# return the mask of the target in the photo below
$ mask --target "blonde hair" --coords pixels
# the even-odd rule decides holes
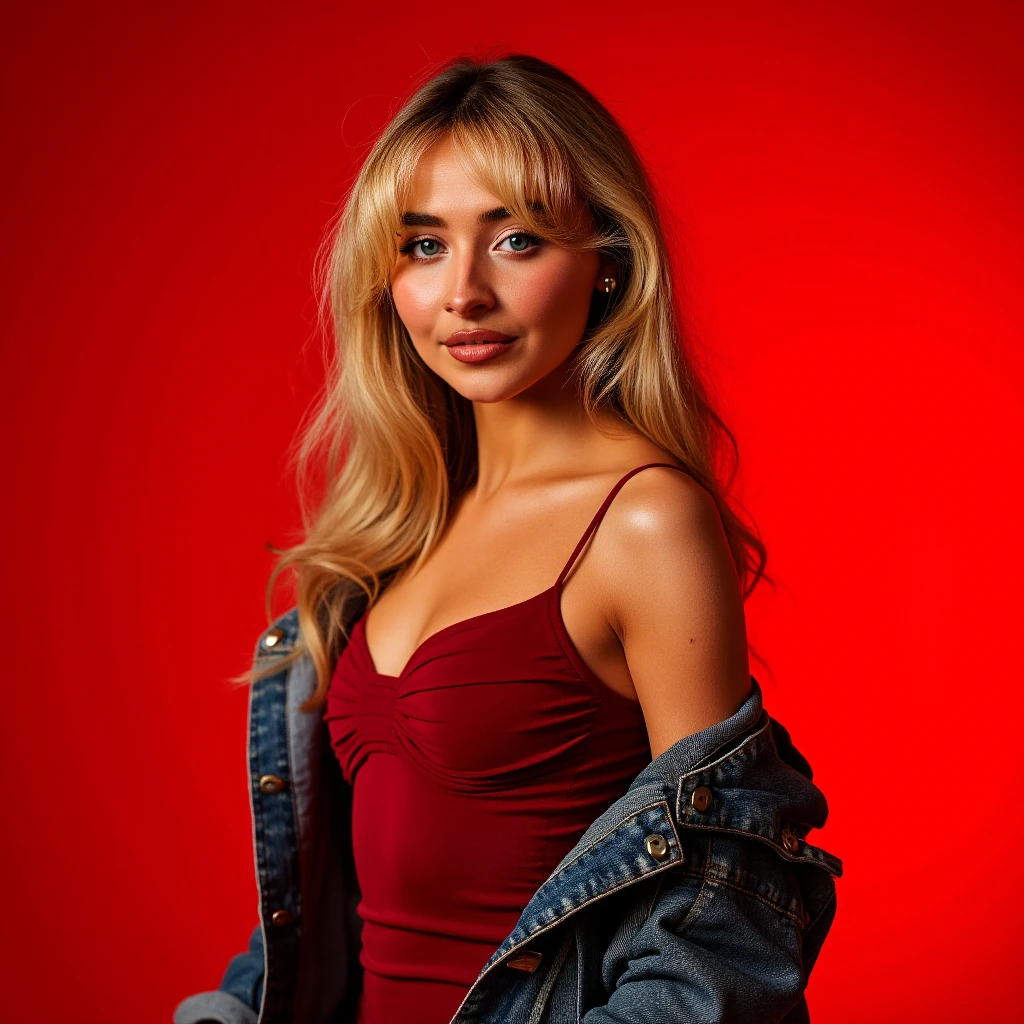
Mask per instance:
[[[453,500],[474,482],[477,452],[471,403],[428,369],[416,353],[392,302],[389,283],[406,196],[419,158],[433,144],[448,137],[467,168],[529,230],[568,248],[594,250],[615,258],[618,287],[609,300],[598,293],[572,367],[583,406],[592,417],[597,409],[612,410],[656,446],[676,457],[715,496],[746,599],[764,574],[766,551],[758,535],[742,523],[725,499],[738,459],[734,437],[712,408],[683,340],[669,269],[669,257],[651,183],[634,148],[608,110],[576,80],[542,59],[517,54],[481,63],[465,56],[451,61],[417,90],[382,131],[363,164],[318,257],[322,322],[335,340],[324,393],[294,452],[304,538],[278,555],[266,589],[268,623],[275,580],[288,567],[294,571],[300,639],[291,654],[237,678],[252,681],[307,652],[315,665],[318,685],[302,710],[323,704],[333,667],[356,614],[396,572],[421,565],[442,535]],[[735,458],[733,471],[723,484],[715,471],[727,440]],[[312,469],[324,472],[322,497],[312,500],[308,486]],[[592,224],[578,223],[578,199],[590,211]]]

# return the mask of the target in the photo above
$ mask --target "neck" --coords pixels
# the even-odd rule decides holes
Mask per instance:
[[[561,368],[514,398],[492,403],[473,402],[477,438],[478,460],[476,496],[484,500],[506,484],[519,480],[565,473],[567,467],[582,468],[596,457],[598,448],[607,445],[609,434],[626,433],[628,429],[614,413],[601,412],[595,423],[586,415],[577,390],[567,371]]]

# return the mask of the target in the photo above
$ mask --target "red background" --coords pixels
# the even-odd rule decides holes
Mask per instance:
[[[257,920],[244,764],[245,693],[225,681],[246,666],[262,619],[268,541],[288,542],[298,522],[285,452],[322,376],[310,276],[313,252],[372,135],[431,62],[496,46],[537,54],[576,74],[618,115],[651,166],[684,258],[683,289],[743,461],[739,495],[760,525],[780,587],[750,601],[750,632],[775,674],[756,668],[772,712],[787,724],[830,801],[830,823],[811,837],[844,859],[837,918],[808,990],[815,1022],[1019,1020],[1022,893],[1020,579],[1022,405],[1021,6],[1011,3],[729,4],[522,3],[507,5],[37,4],[3,14],[4,176],[3,370],[5,703],[0,736],[13,783],[4,792],[3,1019],[13,1021],[164,1022],[180,997],[213,986]]]

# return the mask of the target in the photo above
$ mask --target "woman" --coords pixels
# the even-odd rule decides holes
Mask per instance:
[[[577,82],[542,60],[515,55],[485,64],[460,58],[422,87],[380,135],[353,187],[331,245],[325,288],[339,349],[324,402],[302,441],[299,479],[325,453],[327,490],[306,519],[305,539],[282,555],[274,571],[295,570],[298,605],[260,637],[252,674],[249,747],[261,923],[217,990],[184,1000],[174,1020],[325,1022],[807,1020],[803,987],[833,916],[838,860],[803,839],[826,819],[825,801],[782,727],[765,714],[749,665],[742,603],[764,573],[765,548],[730,508],[714,470],[718,440],[730,436],[705,399],[680,340],[665,246],[650,185],[634,150],[610,114]]]

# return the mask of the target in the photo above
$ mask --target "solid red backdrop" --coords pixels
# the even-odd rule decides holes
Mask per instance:
[[[774,671],[754,665],[771,711],[788,725],[830,801],[830,823],[812,837],[845,860],[836,923],[809,986],[815,1022],[952,1022],[1014,1019],[1024,1001],[1021,979],[1021,675],[1019,667],[1022,406],[1021,9],[1019,4],[640,4],[523,2],[515,4],[33,5],[3,14],[4,371],[6,704],[0,729],[9,776],[3,820],[3,1019],[12,1021],[163,1022],[182,996],[212,986],[257,921],[244,762],[245,693],[225,681],[246,666],[262,617],[268,542],[293,540],[299,521],[285,453],[322,377],[310,275],[313,253],[373,134],[431,64],[497,46],[543,56],[578,76],[621,118],[653,170],[680,259],[680,286],[725,416],[741,443],[740,497],[760,525],[781,590],[761,590],[749,604],[751,637]]]

